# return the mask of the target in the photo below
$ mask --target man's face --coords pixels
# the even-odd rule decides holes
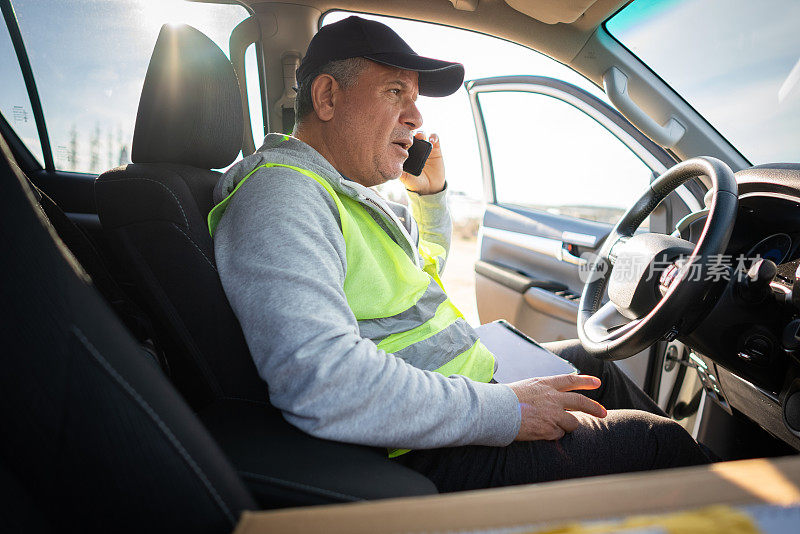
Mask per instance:
[[[334,115],[331,126],[338,152],[335,156],[338,170],[351,179],[367,186],[377,185],[400,176],[412,142],[413,131],[421,127],[422,118],[415,104],[418,94],[418,73],[385,66],[368,60],[368,64],[359,76],[356,83],[346,90],[340,88],[335,98]]]

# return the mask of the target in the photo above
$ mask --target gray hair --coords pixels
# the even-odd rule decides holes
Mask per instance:
[[[295,123],[300,124],[306,115],[314,111],[311,93],[311,87],[314,80],[321,74],[327,74],[333,77],[343,89],[347,89],[353,86],[357,81],[360,74],[367,67],[369,59],[358,57],[341,60],[333,61],[324,64],[318,71],[311,74],[302,81],[298,80],[299,86],[295,101]]]

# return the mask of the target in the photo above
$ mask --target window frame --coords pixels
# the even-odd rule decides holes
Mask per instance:
[[[572,106],[597,122],[633,152],[648,167],[658,176],[665,170],[677,163],[676,159],[661,147],[653,142],[627,121],[620,113],[598,98],[575,85],[553,78],[541,76],[518,75],[486,78],[467,81],[465,85],[468,93],[478,136],[478,143],[481,150],[481,159],[485,198],[487,202],[497,205],[507,205],[498,203],[496,192],[496,186],[489,139],[479,99],[480,93],[493,92],[528,92],[554,98]],[[690,207],[698,205],[697,197],[686,186],[677,189],[678,196]]]
[[[13,45],[19,68],[22,74],[35,122],[44,161],[44,169],[48,172],[55,172],[55,166],[44,114],[35,80],[23,38],[19,27],[17,18],[10,0],[0,0],[0,8]],[[15,152],[22,155],[21,160],[31,167],[25,170],[41,171],[42,167],[30,150],[22,141],[4,117],[1,126],[4,136],[15,141],[14,145]]]

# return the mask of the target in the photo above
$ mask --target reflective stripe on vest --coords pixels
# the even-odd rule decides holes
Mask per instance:
[[[260,169],[272,167],[287,167],[316,181],[330,194],[337,207],[346,250],[346,269],[344,292],[349,306],[357,319],[361,336],[371,339],[378,348],[403,359],[416,367],[449,376],[457,373],[479,382],[488,382],[493,376],[494,357],[482,343],[443,290],[438,274],[439,259],[444,257],[444,248],[438,245],[420,240],[419,251],[425,263],[422,270],[381,227],[362,204],[348,196],[338,194],[325,179],[308,170],[289,165],[268,163],[256,167],[241,180],[227,197],[213,208],[208,216],[209,229],[212,236],[233,196],[247,179]],[[390,450],[391,457],[403,454],[407,449]]]

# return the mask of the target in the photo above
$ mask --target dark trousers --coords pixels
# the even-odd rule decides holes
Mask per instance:
[[[583,373],[599,377],[603,384],[598,390],[580,392],[599,402],[609,410],[606,418],[581,417],[581,426],[557,441],[514,442],[505,447],[467,446],[412,451],[395,460],[429,477],[441,492],[446,492],[541,482],[579,477],[692,465],[707,463],[707,458],[690,435],[679,425],[667,417],[662,410],[613,363],[599,360],[587,354],[576,339],[542,344],[547,348],[570,362]]]

